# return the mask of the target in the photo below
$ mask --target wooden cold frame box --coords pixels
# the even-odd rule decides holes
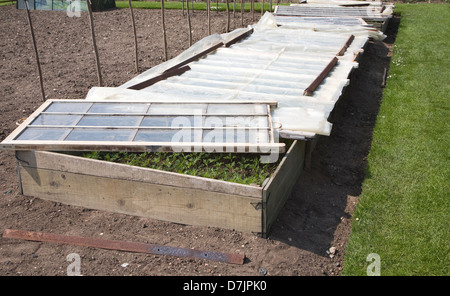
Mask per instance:
[[[70,205],[155,219],[190,225],[211,226],[257,234],[266,238],[271,227],[288,198],[304,167],[307,145],[306,141],[295,140],[290,146],[273,175],[265,181],[262,186],[253,186],[133,166],[85,158],[61,153],[38,151],[16,151],[17,167],[21,194]]]

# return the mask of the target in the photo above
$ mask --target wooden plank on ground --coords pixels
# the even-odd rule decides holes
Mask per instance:
[[[152,254],[163,255],[168,255],[182,257],[188,257],[204,259],[228,263],[235,264],[243,264],[245,259],[245,255],[234,253],[226,253],[206,251],[152,244],[136,242],[86,237],[51,233],[36,232],[13,229],[6,229],[3,234],[4,238],[20,239],[32,241],[65,244],[114,250]]]

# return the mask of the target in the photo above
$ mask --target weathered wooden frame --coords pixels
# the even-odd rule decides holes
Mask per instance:
[[[250,142],[220,142],[216,143],[202,142],[201,138],[191,142],[150,142],[127,140],[129,141],[93,141],[45,140],[24,140],[16,139],[27,129],[40,126],[31,125],[34,120],[42,114],[46,114],[45,110],[53,103],[80,103],[93,105],[97,103],[118,104],[131,104],[127,101],[113,101],[109,102],[101,101],[69,100],[49,100],[44,103],[4,140],[0,144],[0,149],[29,150],[64,151],[87,151],[98,150],[105,151],[166,152],[170,151],[177,152],[230,152],[253,153],[285,152],[285,144],[276,142],[274,137],[270,112],[270,106],[276,106],[276,102],[264,101],[260,102],[248,101],[220,102],[214,101],[192,102],[183,102],[183,104],[218,104],[222,105],[249,104],[265,105],[265,114],[251,113],[240,113],[232,116],[267,116],[268,127],[210,127],[206,126],[186,127],[179,127],[175,129],[190,132],[196,130],[200,131],[211,130],[231,130],[266,131],[269,142],[254,143]],[[63,125],[43,126],[47,128],[88,129],[93,128],[99,130],[118,130],[122,129],[141,130],[175,130],[171,127],[161,126],[143,127],[139,125],[131,126],[80,126],[76,125]],[[160,114],[134,113],[121,113],[122,116],[172,116],[195,115],[191,113],[173,113],[169,112]],[[119,114],[111,113],[101,113],[75,112],[67,111],[60,114],[65,115],[77,115],[114,116]],[[176,102],[166,102],[149,101],[135,103],[144,105],[161,104],[180,104]],[[53,112],[48,114],[58,115],[60,112]],[[211,114],[211,116],[220,117],[220,114]],[[207,115],[200,112],[199,116]]]
[[[288,198],[304,167],[306,141],[294,141],[271,177],[266,180],[262,186],[253,186],[193,176],[90,159],[61,153],[37,151],[16,151],[17,169],[21,194],[32,196],[65,204],[99,210],[126,214],[191,225],[211,226],[257,234],[265,238]]]

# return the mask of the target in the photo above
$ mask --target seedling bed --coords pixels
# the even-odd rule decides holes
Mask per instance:
[[[250,185],[149,168],[61,153],[42,151],[16,151],[18,176],[22,194],[65,204],[93,209],[120,213],[191,225],[218,227],[256,234],[265,238],[290,194],[303,169],[308,149],[308,142],[295,140],[291,143],[288,150],[274,168],[274,172],[261,184]]]

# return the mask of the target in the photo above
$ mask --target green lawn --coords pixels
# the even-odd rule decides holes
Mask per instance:
[[[15,5],[16,5],[16,3],[12,1],[8,2],[0,2],[0,6]]]
[[[450,6],[446,4],[397,4],[395,12],[401,14],[401,21],[395,45],[386,87],[374,131],[372,146],[368,159],[369,164],[360,199],[353,217],[353,229],[347,249],[343,275],[365,275],[370,262],[366,260],[370,253],[378,253],[380,260],[380,274],[385,276],[394,275],[449,275],[450,234],[450,196],[449,185],[450,181],[449,100],[450,86]]]
[[[161,9],[161,1],[132,1],[133,8],[150,9]],[[164,5],[165,9],[182,9],[182,1],[165,1]],[[226,11],[226,3],[219,2],[218,5],[215,1],[211,1],[210,8],[211,6],[211,11]],[[193,4],[194,10],[206,10],[206,2],[196,2]],[[128,8],[129,4],[128,1],[116,1],[116,8]],[[255,11],[260,13],[262,7],[261,3],[254,3]],[[270,2],[265,0],[264,7],[264,11],[270,11]],[[245,3],[244,6],[245,11],[250,12],[250,3]],[[11,5],[16,3],[14,2],[1,2],[0,6],[7,5]],[[236,11],[240,12],[241,7],[240,3],[236,2]],[[229,5],[230,11],[233,11],[233,2],[230,0]],[[280,3],[277,5],[290,5],[287,3]],[[190,8],[192,8],[192,1],[190,1]],[[272,5],[274,5],[277,3],[273,0]],[[186,2],[184,2],[185,7],[186,9]]]

